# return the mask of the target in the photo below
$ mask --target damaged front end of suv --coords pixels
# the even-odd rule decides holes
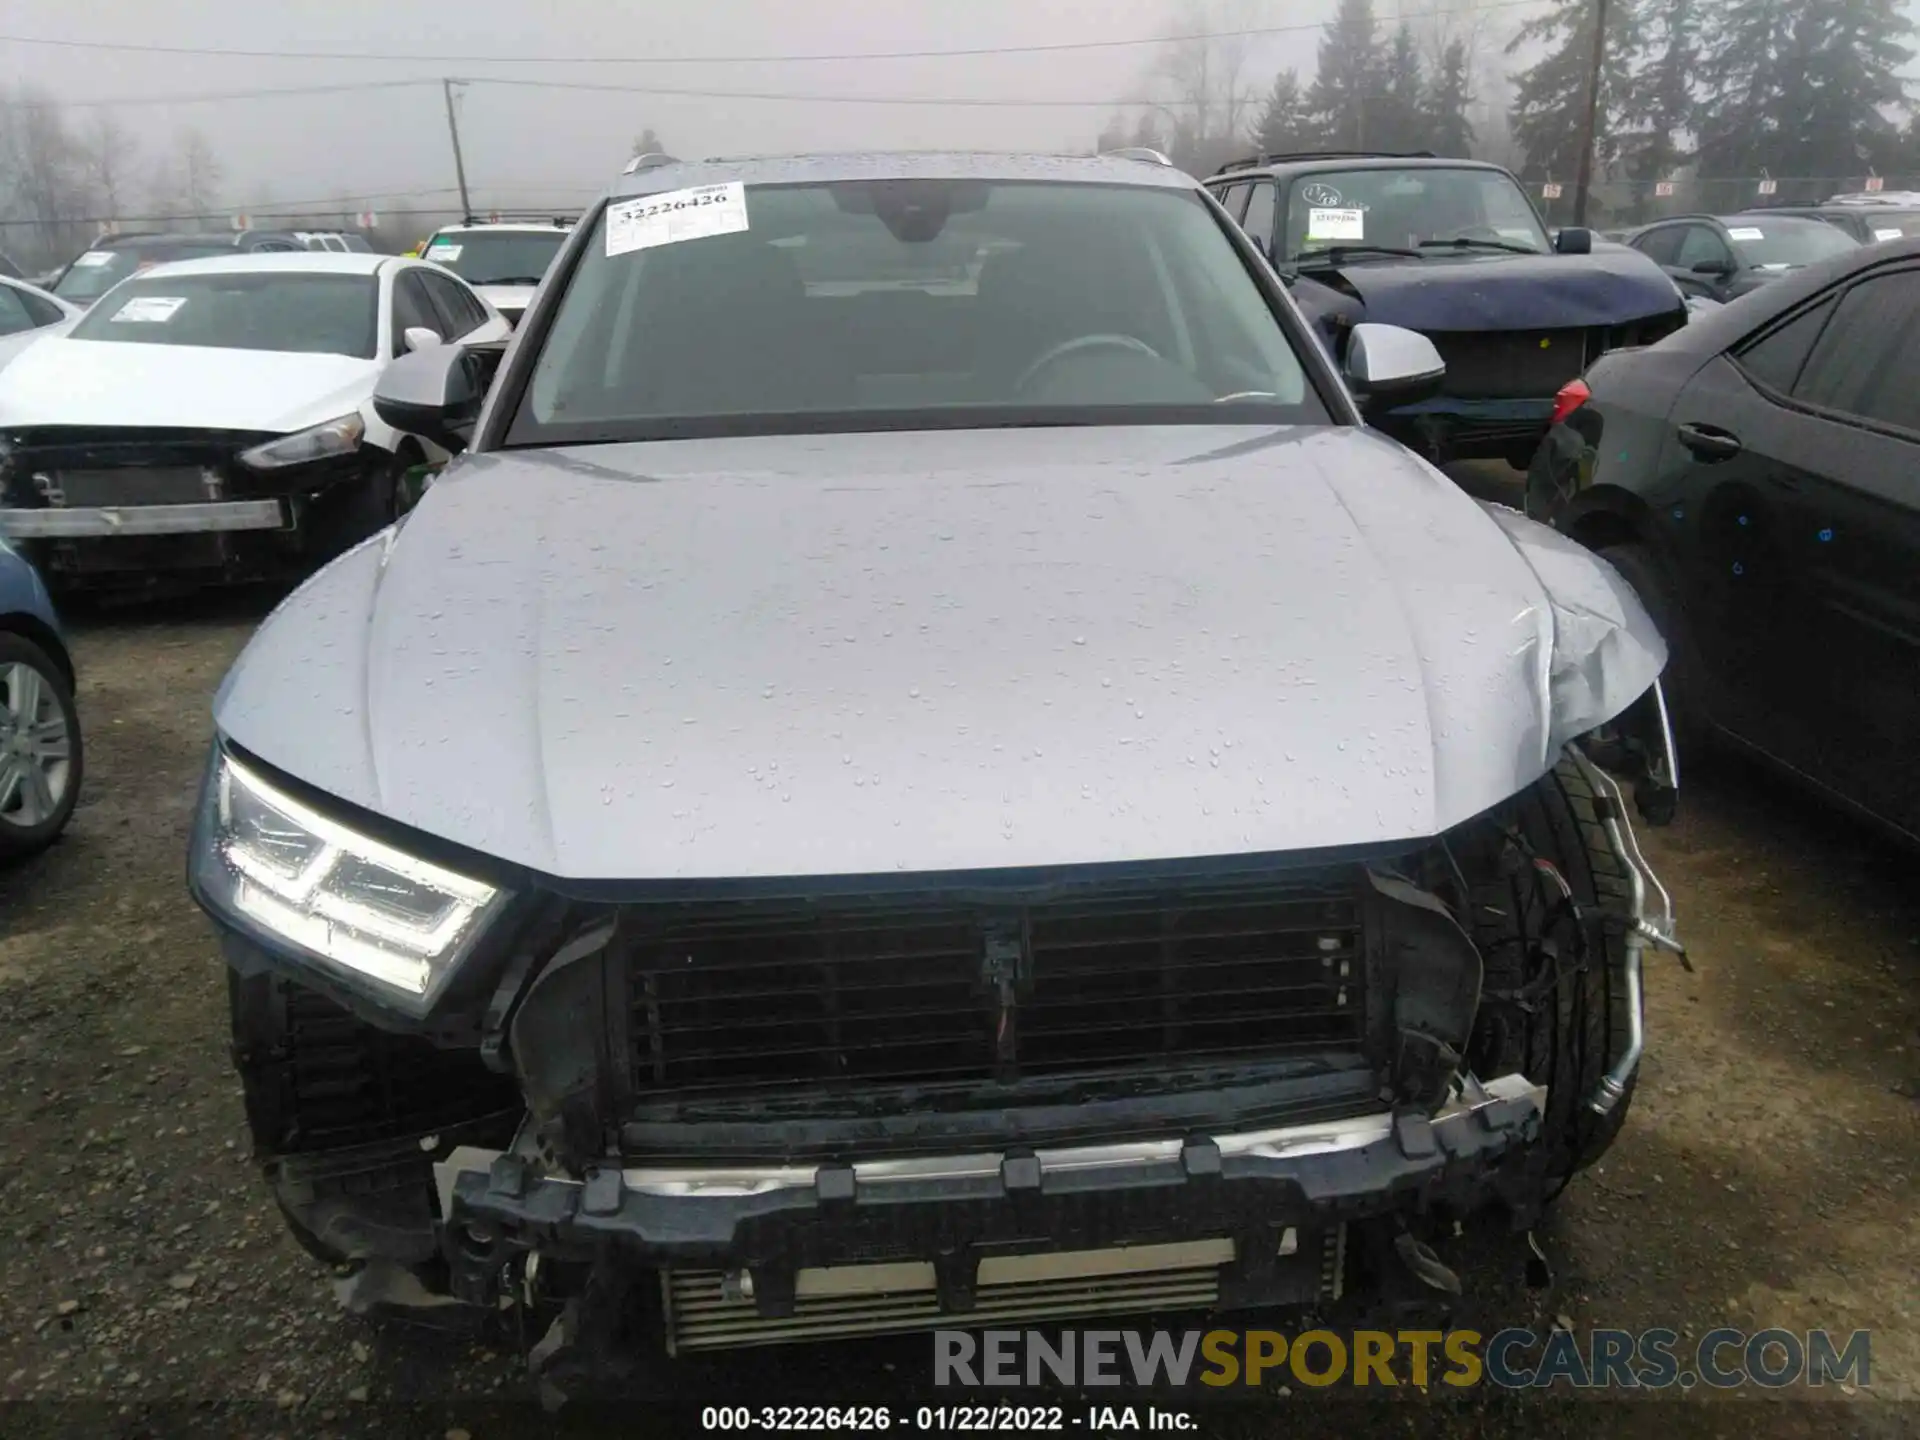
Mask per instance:
[[[1666,649],[1628,586],[1602,560],[1512,511],[1480,505],[1412,453],[1371,432],[1270,271],[1177,171],[1140,162],[865,157],[642,169],[615,228],[604,206],[572,236],[495,378],[459,354],[422,353],[392,367],[380,403],[473,440],[403,523],[323,569],[267,619],[221,688],[188,873],[232,970],[234,1049],[258,1152],[295,1235],[343,1272],[348,1303],[524,1315],[536,1374],[557,1392],[651,1356],[958,1325],[1361,1300],[1425,1312],[1461,1287],[1431,1243],[1455,1218],[1498,1207],[1526,1226],[1623,1123],[1642,1052],[1642,951],[1674,944],[1671,909],[1635,845],[1623,783],[1651,820],[1669,815],[1678,779],[1657,683]],[[1142,245],[1209,280],[1159,294],[1192,310],[1172,337],[1115,282]],[[1361,377],[1430,375],[1431,346],[1385,332]],[[951,253],[924,249],[951,215],[980,271],[955,280]],[[979,320],[978,375],[936,327],[954,314]],[[639,364],[614,318],[648,336]]]
[[[354,1307],[524,1307],[546,1332],[533,1363],[560,1390],[664,1348],[672,1352],[1086,1314],[1366,1302],[1443,1305],[1458,1283],[1425,1241],[1443,1222],[1498,1204],[1521,1226],[1617,1133],[1640,1061],[1642,948],[1673,945],[1671,908],[1636,847],[1622,789],[1586,752],[1636,775],[1642,815],[1668,813],[1676,776],[1654,676],[1662,650],[1642,612],[1572,545],[1506,512],[1497,519],[1548,586],[1552,661],[1538,677],[1550,767],[1508,800],[1427,840],[1166,861],[734,881],[571,882],[451,846],[298,781],[231,738],[253,696],[229,696],[196,827],[192,886],[219,926],[232,977],[235,1054],[261,1159],[292,1229],[316,1256],[352,1270],[343,1292]]]

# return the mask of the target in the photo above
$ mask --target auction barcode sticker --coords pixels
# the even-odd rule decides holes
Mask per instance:
[[[731,182],[662,193],[610,205],[607,212],[606,255],[611,256],[690,240],[746,231],[749,227],[743,182]]]
[[[168,321],[187,302],[185,297],[135,296],[126,300],[111,318],[113,322],[140,322],[155,323]]]
[[[1309,211],[1307,239],[1318,241],[1356,241],[1364,239],[1365,212],[1358,208],[1312,207]]]

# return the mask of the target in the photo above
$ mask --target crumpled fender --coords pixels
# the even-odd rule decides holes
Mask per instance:
[[[1483,501],[1483,507],[1536,575],[1548,600],[1552,634],[1545,677],[1549,706],[1548,755],[1557,755],[1565,744],[1618,717],[1652,687],[1667,665],[1668,647],[1634,591],[1611,565],[1576,542],[1506,506]]]

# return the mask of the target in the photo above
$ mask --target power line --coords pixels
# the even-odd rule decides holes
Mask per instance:
[[[1220,39],[1258,38],[1323,30],[1331,20],[1172,35],[1016,45],[865,52],[667,56],[545,55],[438,55],[432,58],[450,64],[544,65],[783,64],[970,58],[1137,48]],[[162,45],[0,34],[0,43],[99,51],[252,59],[353,61],[357,62],[420,61],[422,55],[356,51],[303,51]],[[1475,7],[1477,11],[1536,8],[1548,0],[1486,0]],[[1439,6],[1418,10],[1402,10],[1396,19],[1414,20],[1458,13],[1453,7]]]
[[[29,110],[56,110],[110,108],[129,108],[334,94],[373,90],[439,85],[439,78],[415,78],[411,79],[377,80],[251,90],[85,100],[56,99],[30,100],[0,98],[0,109]]]

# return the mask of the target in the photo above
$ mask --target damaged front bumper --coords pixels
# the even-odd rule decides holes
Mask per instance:
[[[1063,1314],[1310,1304],[1340,1298],[1349,1224],[1436,1208],[1466,1213],[1497,1196],[1501,1162],[1539,1136],[1546,1089],[1513,1074],[1483,1084],[1468,1077],[1433,1115],[1385,1112],[1251,1131],[1072,1147],[789,1167],[603,1167],[579,1176],[547,1171],[520,1151],[458,1146],[434,1167],[455,1296],[488,1307],[516,1288],[532,1289],[543,1266],[575,1265],[603,1286],[658,1282],[672,1352]]]

